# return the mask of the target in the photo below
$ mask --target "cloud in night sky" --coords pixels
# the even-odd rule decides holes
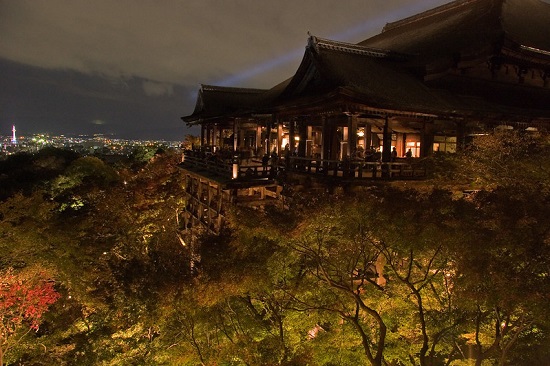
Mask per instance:
[[[317,36],[351,42],[358,42],[381,31],[384,24],[448,2],[448,0],[316,0],[169,0],[157,1],[135,0],[1,0],[0,5],[0,114],[0,136],[14,122],[20,131],[63,133],[82,131],[88,133],[101,132],[142,137],[181,139],[187,131],[179,117],[191,113],[195,103],[194,96],[200,83],[269,88],[294,74],[299,64],[306,44],[308,31]],[[103,125],[89,124],[93,120],[111,121]]]
[[[304,48],[308,31],[323,37],[341,33],[375,18],[377,14],[392,17],[392,13],[403,13],[400,9],[422,10],[446,2],[442,0],[415,1],[416,6],[411,6],[411,0],[377,1],[349,0],[345,2],[324,0],[280,1],[252,0],[194,0],[168,1],[100,0],[91,1],[73,0],[3,0],[0,7],[0,32],[4,35],[0,47],[0,57],[38,67],[76,70],[83,73],[125,78],[136,76],[159,82],[193,85],[218,79],[253,67],[256,63],[276,58],[298,48]],[[279,82],[282,77],[270,76],[266,86]],[[368,34],[355,34],[355,42],[366,38]],[[378,19],[379,26],[392,19]],[[263,80],[256,80],[255,85],[264,84]],[[292,66],[286,69],[292,74]]]
[[[161,83],[149,81],[144,81],[143,84],[143,88],[145,93],[149,96],[155,96],[172,95],[173,93],[173,85],[169,83]]]

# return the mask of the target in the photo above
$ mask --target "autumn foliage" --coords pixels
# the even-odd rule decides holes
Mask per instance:
[[[211,236],[185,224],[187,188],[178,153],[134,154],[133,160],[112,162],[95,157],[67,158],[57,150],[36,158],[24,168],[41,167],[34,180],[22,180],[13,163],[0,172],[0,354],[9,365],[212,365],[421,366],[509,365],[514,366],[550,365],[550,273],[550,137],[515,134],[476,138],[467,150],[453,154],[436,154],[426,163],[432,178],[421,181],[376,182],[366,187],[337,187],[327,196],[314,184],[300,189],[292,184],[285,185],[284,207],[267,205],[264,210],[224,205],[226,225],[219,236]],[[44,272],[55,273],[55,282]]]
[[[0,365],[3,365],[3,357],[5,353],[25,335],[32,330],[37,331],[40,325],[42,315],[48,310],[49,306],[56,302],[60,296],[56,291],[52,281],[48,281],[46,276],[42,273],[38,273],[30,275],[24,275],[16,273],[13,269],[9,269],[0,274]]]

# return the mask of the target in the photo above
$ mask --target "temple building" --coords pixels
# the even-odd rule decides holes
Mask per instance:
[[[386,25],[381,33],[356,44],[345,43],[309,35],[301,64],[293,76],[270,89],[251,89],[201,85],[193,114],[181,118],[188,125],[201,127],[201,145],[194,151],[186,152],[182,166],[189,174],[189,179],[214,181],[237,201],[238,191],[267,186],[275,198],[280,190],[277,186],[279,179],[301,176],[322,177],[333,182],[362,182],[374,179],[421,179],[425,173],[421,160],[435,153],[453,153],[463,148],[473,136],[499,129],[531,131],[548,131],[550,123],[550,4],[535,0],[458,0],[414,16]],[[265,198],[266,192],[261,190],[250,195]]]

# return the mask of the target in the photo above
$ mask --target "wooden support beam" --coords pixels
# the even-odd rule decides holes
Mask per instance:
[[[292,118],[289,122],[289,146],[291,154],[291,155],[295,152],[296,148],[295,147],[295,129],[296,121],[293,119]]]
[[[306,145],[308,138],[308,127],[306,119],[302,119],[298,121],[299,137],[298,152],[298,156],[303,157],[307,156],[306,155]]]
[[[260,148],[262,144],[261,141],[262,132],[262,128],[259,124],[256,129],[255,145],[254,150],[255,154],[260,156],[264,155],[260,153]]]
[[[213,128],[212,145],[214,146],[218,146],[218,137],[219,129],[217,124],[215,124],[214,123]]]
[[[235,118],[233,121],[233,151],[236,152],[238,148],[238,120]]]
[[[434,136],[433,127],[433,121],[425,121],[421,132],[420,157],[427,157],[432,155],[433,149]]]
[[[370,124],[366,124],[365,129],[365,137],[364,135],[365,140],[364,145],[365,143],[365,148],[366,150],[371,148],[372,146],[372,127]]]
[[[282,146],[283,128],[282,121],[279,121],[277,127],[277,144],[276,151],[279,155],[282,148]]]
[[[329,141],[328,134],[329,136],[327,117],[323,115],[321,118],[322,118],[322,134],[321,139],[322,137],[322,142],[321,159],[328,159],[330,150],[329,147]]]
[[[391,160],[391,139],[392,131],[390,130],[389,123],[389,117],[387,116],[386,115],[383,130],[383,142],[382,161],[385,162],[390,162]]]
[[[357,137],[358,119],[358,115],[356,114],[352,114],[348,115],[348,156],[352,156],[355,155],[357,148]]]
[[[208,145],[212,145],[211,137],[212,135],[211,130],[212,132],[212,126],[208,125],[206,128],[206,144]]]

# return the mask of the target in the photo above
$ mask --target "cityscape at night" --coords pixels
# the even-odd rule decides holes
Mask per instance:
[[[41,134],[35,134],[28,136],[17,136],[11,135],[0,135],[0,159],[5,158],[10,155],[22,152],[27,152],[31,153],[36,152],[43,148],[48,147],[71,150],[84,155],[89,154],[122,155],[128,156],[138,147],[152,147],[150,146],[163,147],[169,149],[182,149],[182,141],[146,140],[134,140],[120,139],[113,136],[101,135],[79,135],[73,136]]]

